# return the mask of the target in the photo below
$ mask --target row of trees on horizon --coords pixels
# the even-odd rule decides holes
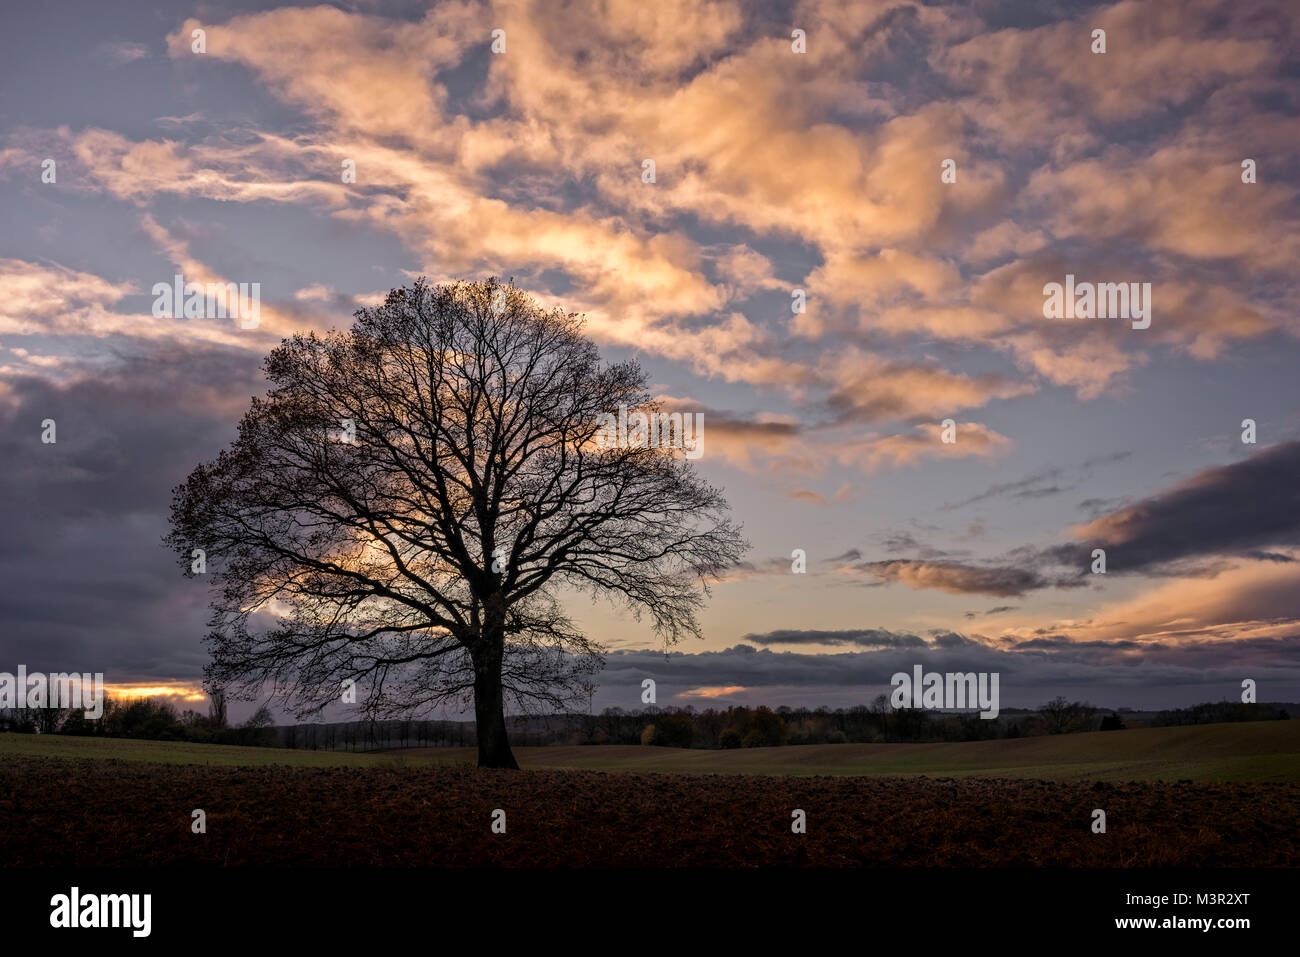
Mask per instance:
[[[1007,711],[992,721],[975,715],[890,708],[883,694],[870,706],[830,709],[747,707],[625,710],[611,707],[598,714],[565,714],[509,718],[512,745],[642,745],[705,749],[846,743],[910,743],[984,740],[1124,729],[1131,725],[1167,726],[1288,719],[1289,712],[1282,704],[1215,702],[1159,712],[1147,722],[1125,720],[1122,714],[1058,696],[1033,711]],[[40,709],[0,709],[0,731],[150,739],[315,750],[370,750],[413,747],[476,747],[473,721],[394,719],[275,726],[266,705],[237,727],[228,724],[224,699],[215,699],[207,715],[149,699],[105,699],[103,718],[90,722],[80,710]]]

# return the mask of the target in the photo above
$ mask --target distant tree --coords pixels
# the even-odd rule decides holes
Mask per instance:
[[[382,306],[360,310],[350,332],[293,336],[273,351],[264,365],[272,390],[252,403],[232,447],[196,470],[174,491],[170,544],[189,576],[191,549],[205,548],[213,591],[208,680],[252,697],[266,683],[287,694],[303,717],[338,699],[345,678],[367,689],[363,708],[373,714],[405,714],[448,701],[474,701],[480,766],[517,768],[506,734],[505,704],[558,710],[587,698],[600,650],[561,613],[556,594],[566,587],[609,596],[650,617],[665,645],[700,633],[696,614],[710,581],[734,564],[746,547],[719,491],[698,478],[682,451],[648,443],[604,444],[606,415],[659,412],[635,362],[603,366],[577,315],[546,311],[518,289],[492,281],[431,286],[422,281],[390,292]],[[281,613],[268,632],[255,628],[273,610]]]
[[[750,717],[742,743],[744,747],[767,747],[780,745],[784,741],[785,727],[782,718],[766,707],[758,707]]]
[[[38,733],[47,734],[52,734],[57,732],[68,713],[65,709],[51,706],[30,709],[36,729]]]
[[[719,744],[722,748],[726,749],[741,748],[743,741],[742,734],[737,728],[725,728],[719,736]]]
[[[97,721],[87,717],[84,709],[74,708],[69,711],[59,730],[60,734],[80,736],[89,736],[97,733]]]
[[[715,708],[709,708],[695,717],[696,731],[704,741],[706,745],[715,745],[720,743],[719,737],[725,725],[725,716]]]
[[[209,696],[209,715],[214,728],[223,729],[227,727],[227,710],[225,689],[219,686],[211,690]]]
[[[254,746],[272,746],[275,742],[274,718],[268,706],[264,703],[245,721],[240,730],[244,732],[241,743]]]
[[[650,726],[653,730],[651,743],[660,746],[684,748],[691,747],[694,735],[694,725],[688,713],[670,712],[659,716],[655,724]]]
[[[1124,730],[1126,725],[1117,713],[1113,713],[1103,718],[1099,730],[1103,731],[1118,730]]]
[[[887,739],[899,741],[922,741],[934,739],[935,724],[931,719],[931,713],[920,708],[898,708],[888,716]]]
[[[1070,702],[1062,696],[1058,696],[1041,706],[1040,710],[1044,720],[1046,729],[1049,734],[1059,734],[1078,730],[1090,710],[1087,706],[1079,702]]]
[[[17,733],[34,734],[37,730],[37,725],[31,710],[26,708],[3,709],[3,724],[4,730]]]
[[[180,740],[184,738],[184,730],[174,709],[165,702],[157,702],[147,698],[138,698],[115,710],[112,715],[112,723],[105,733],[127,737],[160,740]]]

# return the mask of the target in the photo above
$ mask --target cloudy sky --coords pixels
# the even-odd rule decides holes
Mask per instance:
[[[724,489],[754,549],[715,592],[703,617],[706,639],[663,654],[645,625],[585,600],[572,613],[611,650],[597,706],[637,707],[643,677],[659,680],[659,704],[845,705],[868,701],[909,668],[999,671],[1003,706],[1031,706],[1059,693],[1111,706],[1160,707],[1237,697],[1243,677],[1258,680],[1261,700],[1300,700],[1300,204],[1300,11],[1284,0],[1105,4],[816,0],[791,4],[614,1],[282,4],[88,2],[23,4],[6,10],[0,57],[0,669],[104,671],[111,685],[196,690],[202,677],[206,594],[160,545],[173,485],[229,441],[250,397],[261,390],[260,357],[289,332],[347,327],[353,311],[410,279],[509,277],[543,303],[582,313],[607,359],[639,358],[665,402],[705,414],[703,473]],[[153,318],[151,288],[180,272],[189,280],[261,283],[261,323]],[[1150,328],[1118,318],[1044,317],[1045,283],[1151,283]],[[1090,571],[1097,547],[1106,549],[1106,574]],[[41,442],[45,419],[57,422],[57,443]]]

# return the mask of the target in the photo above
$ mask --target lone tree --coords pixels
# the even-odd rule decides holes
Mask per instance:
[[[665,646],[700,633],[696,613],[709,586],[746,549],[719,490],[700,480],[679,448],[621,447],[602,441],[602,416],[660,411],[645,390],[645,375],[633,361],[603,366],[577,315],[544,310],[517,288],[492,281],[431,286],[422,281],[390,292],[382,306],[358,311],[351,331],[293,336],[271,352],[264,365],[271,386],[265,398],[254,398],[233,445],[174,489],[169,544],[191,576],[193,549],[203,549],[213,588],[208,681],[250,698],[267,686],[290,701],[300,717],[319,711],[349,686],[366,689],[360,703],[370,716],[426,711],[442,701],[474,702],[480,767],[518,768],[505,732],[506,702],[528,711],[587,699],[602,651],[563,614],[557,597],[563,588],[602,594],[648,615]]]

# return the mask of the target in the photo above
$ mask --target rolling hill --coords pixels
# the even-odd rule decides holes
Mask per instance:
[[[1274,721],[1129,730],[976,742],[921,744],[838,744],[728,750],[695,750],[634,746],[561,746],[516,748],[517,758],[524,769],[573,769],[703,774],[978,777],[1059,779],[1300,782],[1300,721]],[[476,753],[471,748],[433,748],[361,753],[255,748],[141,740],[0,734],[0,759],[10,755],[56,758],[93,758],[155,763],[261,767],[275,765],[306,767],[473,765]]]

